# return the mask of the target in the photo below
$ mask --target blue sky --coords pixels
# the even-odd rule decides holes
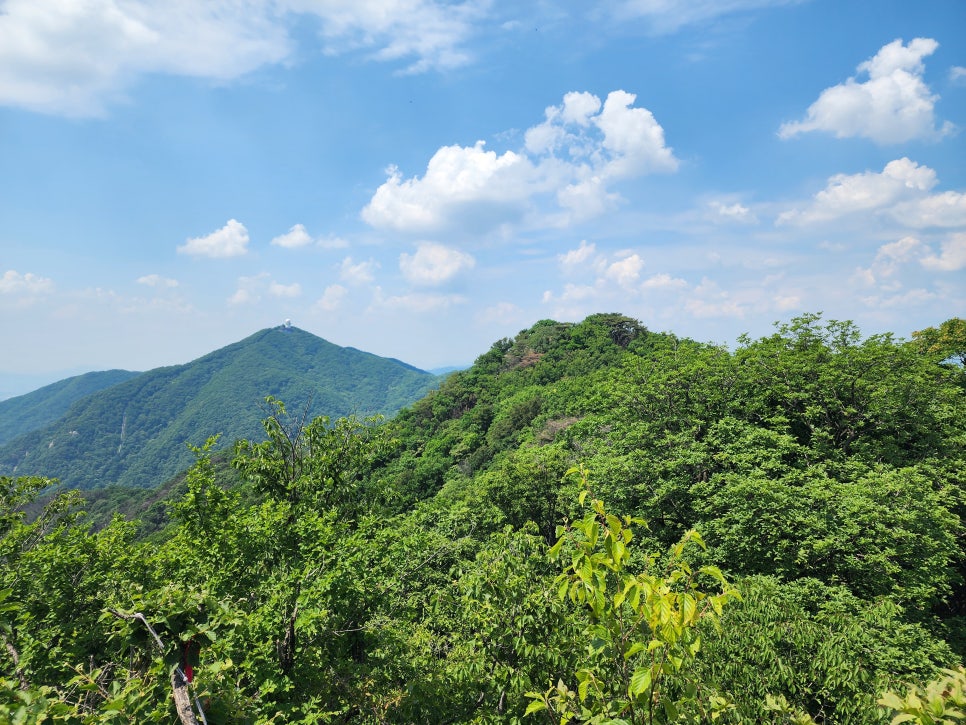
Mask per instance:
[[[0,394],[15,394],[79,371],[115,368],[140,370],[184,362],[285,320],[332,341],[429,368],[469,363],[496,341],[546,318],[576,321],[594,312],[622,311],[654,329],[732,346],[739,334],[768,335],[774,323],[808,311],[857,322],[865,333],[910,332],[966,313],[966,8],[962,0],[627,0],[571,1],[440,0],[0,0],[0,331]]]

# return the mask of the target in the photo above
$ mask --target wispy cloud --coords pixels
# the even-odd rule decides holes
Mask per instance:
[[[347,257],[343,259],[340,268],[340,278],[344,281],[351,284],[358,285],[368,284],[374,281],[374,274],[380,267],[379,263],[372,259],[362,262],[355,262],[352,257]]]
[[[46,113],[80,116],[100,116],[145,74],[165,74],[229,81],[264,66],[294,61],[296,42],[290,31],[300,21],[315,20],[319,28],[319,43],[327,54],[362,51],[375,60],[402,64],[407,73],[462,65],[471,58],[464,45],[473,31],[473,23],[485,14],[488,3],[478,0],[453,3],[442,0],[358,0],[352,4],[335,0],[211,0],[201,3],[185,0],[157,3],[146,0],[90,0],[86,2],[51,2],[47,0],[5,0],[0,18],[0,103]]]
[[[172,288],[180,286],[177,280],[169,278],[165,278],[157,274],[150,274],[137,278],[137,283],[150,287],[157,288]]]
[[[52,280],[29,272],[21,274],[14,270],[6,270],[0,278],[0,294],[16,296],[31,296],[45,294],[53,291],[54,285]]]
[[[771,7],[795,4],[803,0],[612,0],[605,5],[620,20],[639,19],[646,22],[651,32],[657,34],[673,33],[686,26],[706,22],[728,15]]]

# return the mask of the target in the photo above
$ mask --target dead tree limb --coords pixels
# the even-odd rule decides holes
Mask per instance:
[[[180,666],[176,666],[171,673],[171,681],[173,696],[177,713],[182,725],[199,725],[192,706],[190,695],[188,691],[188,681]],[[151,635],[160,654],[164,655],[164,646],[158,634],[148,622],[142,613],[138,612],[131,614],[126,614],[113,609],[107,610],[116,617],[128,620],[138,620],[145,626]]]

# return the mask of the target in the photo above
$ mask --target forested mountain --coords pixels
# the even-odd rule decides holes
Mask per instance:
[[[71,377],[40,388],[30,393],[0,401],[0,445],[32,431],[53,423],[65,414],[73,403],[82,398],[134,377],[140,373],[120,370],[93,372]]]
[[[112,485],[153,487],[188,467],[194,459],[187,445],[201,445],[209,435],[221,434],[223,444],[260,435],[265,396],[277,396],[308,416],[389,415],[417,399],[438,382],[437,377],[400,362],[334,344],[294,327],[269,328],[186,364],[154,369],[74,401],[63,415],[39,428],[31,429],[0,447],[0,475],[39,475],[59,479],[64,485],[84,489]],[[18,421],[3,417],[3,425],[10,430]]]
[[[954,360],[966,350],[961,321],[949,321],[905,341],[886,335],[863,337],[852,324],[800,316],[761,340],[744,339],[734,351],[648,330],[638,321],[608,313],[574,324],[545,320],[497,344],[384,425],[302,419],[274,403],[259,436],[232,451],[233,485],[204,450],[171,509],[171,525],[148,540],[137,539],[137,525],[119,519],[92,534],[67,493],[29,525],[17,511],[46,481],[3,478],[0,518],[0,621],[8,679],[0,681],[0,711],[86,722],[195,722],[199,707],[209,722],[478,723],[842,723],[955,722],[966,703],[964,566],[966,562],[966,373]]]

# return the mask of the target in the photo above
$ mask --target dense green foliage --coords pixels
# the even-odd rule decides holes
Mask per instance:
[[[112,485],[147,488],[157,486],[187,468],[192,460],[187,444],[200,445],[208,435],[221,434],[224,443],[260,435],[259,421],[267,412],[259,405],[266,395],[274,395],[298,406],[306,416],[391,415],[439,383],[436,377],[394,360],[338,346],[294,327],[267,329],[185,365],[155,369],[75,401],[65,415],[39,429],[29,430],[0,448],[0,475],[40,475],[59,479],[65,486],[86,489]]]
[[[174,722],[180,668],[193,667],[192,691],[209,722],[824,723],[955,722],[962,712],[964,636],[964,502],[966,459],[966,374],[943,346],[861,335],[852,325],[805,316],[730,351],[648,331],[634,320],[608,313],[571,325],[544,320],[492,349],[389,422],[305,417],[269,397],[263,409],[262,435],[238,442],[222,468],[214,437],[193,451],[197,459],[169,504],[170,524],[146,539],[121,516],[97,531],[88,526],[77,494],[61,494],[28,523],[22,508],[48,481],[34,478],[0,478],[0,628],[4,674],[0,681],[0,722]]]
[[[68,378],[46,386],[27,394],[0,401],[0,446],[19,436],[55,422],[65,414],[73,403],[82,398],[137,376],[140,373],[120,370],[93,372]]]

